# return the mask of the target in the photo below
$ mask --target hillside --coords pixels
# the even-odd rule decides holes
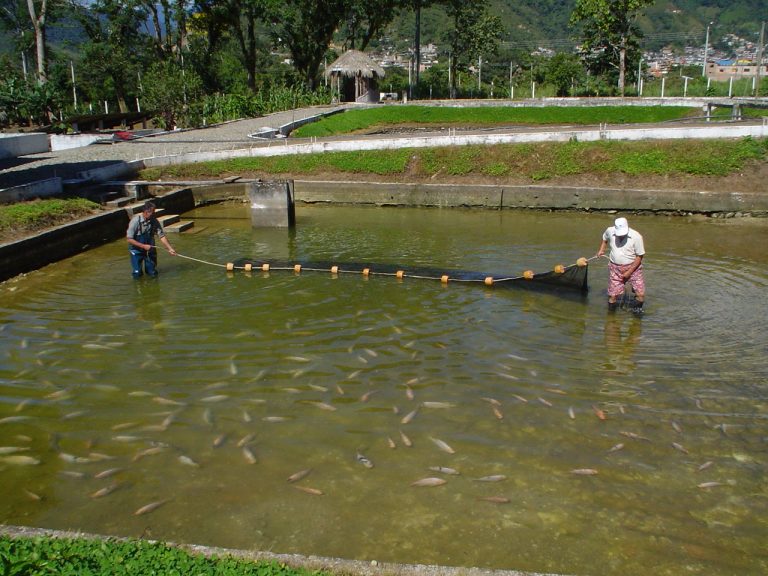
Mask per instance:
[[[682,47],[688,44],[703,45],[707,24],[714,22],[711,40],[714,44],[724,34],[733,34],[757,41],[762,16],[768,16],[768,0],[658,0],[638,22],[645,36],[643,46],[644,50],[655,50],[668,45]],[[505,39],[511,48],[534,50],[539,47],[561,50],[574,45],[568,22],[576,0],[490,0],[493,13],[500,16],[505,27]],[[442,9],[437,6],[423,10],[422,16],[422,44],[439,43],[449,23]],[[388,29],[388,37],[397,45],[406,45],[412,41],[414,21],[413,13],[403,12]]]
[[[768,17],[768,0],[658,0],[638,22],[645,36],[643,50],[657,50],[666,46],[682,48],[686,45],[703,45],[707,24],[714,22],[710,41],[715,45],[727,34],[733,34],[755,42],[758,37],[762,17]],[[574,46],[573,32],[567,25],[576,0],[490,0],[492,13],[500,16],[505,28],[504,40],[506,49],[530,51],[540,48],[555,50],[568,50]],[[451,23],[440,5],[422,10],[422,44],[444,44],[444,35]],[[403,51],[412,45],[414,31],[414,14],[403,10],[386,30],[384,43]],[[71,50],[82,40],[76,27],[69,21],[50,26],[49,39],[54,47]],[[0,54],[13,51],[9,32],[0,30]]]

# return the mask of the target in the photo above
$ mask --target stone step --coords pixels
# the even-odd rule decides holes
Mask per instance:
[[[120,197],[106,202],[106,206],[113,208],[117,208],[126,206],[134,201],[134,199],[129,197]]]
[[[170,225],[166,227],[164,225],[164,229],[166,233],[180,233],[186,231],[194,226],[194,221],[180,221]]]
[[[157,214],[159,210],[156,210],[155,213],[157,219],[164,228],[167,226],[174,224],[180,221],[180,216],[176,214],[165,214],[159,215]]]

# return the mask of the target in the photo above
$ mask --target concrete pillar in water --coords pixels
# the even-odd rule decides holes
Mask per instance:
[[[252,227],[295,227],[294,187],[292,181],[257,181],[249,184],[247,191],[250,205]]]

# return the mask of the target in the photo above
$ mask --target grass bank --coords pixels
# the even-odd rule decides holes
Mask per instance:
[[[431,125],[445,127],[473,126],[477,127],[500,126],[520,124],[527,125],[595,125],[602,123],[616,124],[635,123],[650,123],[674,120],[701,114],[698,109],[664,106],[541,107],[486,107],[464,108],[397,105],[346,111],[341,114],[336,114],[293,131],[292,137],[321,137],[367,131],[394,126]]]
[[[156,574],[180,575],[257,576],[323,576],[324,572],[292,568],[277,562],[256,562],[228,557],[208,557],[197,555],[159,543],[129,540],[94,540],[78,538],[64,539],[42,537],[26,538],[14,538],[0,536],[0,575],[48,575],[52,574],[90,576],[140,576]]]
[[[607,142],[579,142],[450,147],[344,152],[262,158],[239,158],[203,163],[168,166],[143,170],[140,177],[147,180],[197,178],[217,178],[232,175],[248,175],[272,177],[342,176],[348,174],[405,177],[412,179],[434,179],[441,176],[494,177],[501,179],[512,176],[538,182],[561,176],[592,174],[725,176],[742,170],[747,162],[765,160],[768,150],[768,139],[745,138],[740,140]]]
[[[0,242],[6,242],[16,237],[71,221],[76,218],[95,213],[101,209],[97,203],[81,198],[62,199],[37,200],[6,205],[0,205]]]

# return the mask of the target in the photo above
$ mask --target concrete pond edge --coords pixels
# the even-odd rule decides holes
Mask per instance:
[[[551,573],[526,572],[514,570],[499,570],[470,567],[457,567],[436,565],[409,564],[356,560],[309,555],[285,554],[262,551],[241,550],[161,541],[166,545],[207,557],[230,557],[253,562],[266,561],[276,561],[291,567],[312,570],[321,570],[340,575],[369,576],[564,576]],[[12,538],[23,538],[82,539],[102,541],[128,541],[128,538],[100,535],[77,531],[67,531],[0,524],[0,534]]]

